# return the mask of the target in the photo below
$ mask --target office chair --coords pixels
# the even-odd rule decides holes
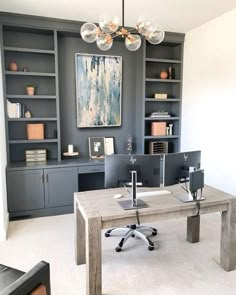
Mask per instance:
[[[0,294],[3,295],[50,295],[50,272],[49,263],[42,261],[35,265],[32,269],[26,273],[16,269],[0,264]]]
[[[137,182],[137,175],[141,176],[139,181],[145,186],[150,187],[160,187],[160,165],[161,155],[139,155],[137,154],[133,155],[115,154],[113,155],[107,155],[105,158],[105,188],[112,188],[124,186],[126,188],[127,183],[131,184],[132,188],[136,190]],[[136,236],[143,240],[147,244],[150,251],[154,250],[154,245],[152,241],[148,237],[151,233],[153,236],[157,235],[157,229],[151,227],[145,226],[140,226],[137,217],[137,223],[139,224],[134,224],[123,227],[113,228],[106,231],[105,237],[109,237],[112,233],[119,230],[125,233],[120,242],[116,248],[117,253],[121,251],[123,246],[130,237],[134,237]],[[148,235],[144,234],[148,231]]]
[[[152,251],[153,249],[154,251],[154,246],[153,242],[147,237],[151,234],[150,233],[154,236],[157,235],[157,229],[150,227],[146,226],[142,226],[135,224],[131,225],[126,226],[128,227],[123,227],[113,228],[106,231],[105,236],[106,237],[110,237],[110,234],[115,231],[121,231],[125,232],[124,236],[123,237],[116,248],[115,247],[116,252],[120,252],[126,241],[131,237],[136,237],[136,236],[143,240],[148,246],[148,250]],[[149,232],[149,235],[145,235],[145,234],[141,232]]]

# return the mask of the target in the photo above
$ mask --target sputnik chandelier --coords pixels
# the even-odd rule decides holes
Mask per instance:
[[[80,33],[82,38],[85,42],[92,43],[96,41],[97,47],[101,50],[105,51],[110,49],[112,47],[114,38],[119,36],[124,38],[126,48],[131,51],[135,51],[139,49],[141,45],[141,36],[150,43],[156,45],[162,42],[166,33],[156,24],[141,17],[139,18],[135,28],[125,28],[124,23],[124,0],[122,0],[122,26],[119,26],[119,20],[116,16],[109,19],[102,15],[99,19],[99,26],[97,26],[93,23],[86,23],[82,25]]]

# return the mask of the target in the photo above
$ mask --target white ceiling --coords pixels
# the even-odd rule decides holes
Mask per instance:
[[[125,25],[131,26],[135,26],[138,17],[142,15],[147,18],[156,20],[166,31],[179,32],[185,33],[196,27],[229,11],[236,8],[236,0],[149,0],[125,0]],[[109,16],[117,15],[121,21],[122,9],[122,0],[101,0],[97,1],[93,0],[22,0],[0,0],[0,11],[11,12],[25,14],[51,17],[74,20],[97,22],[99,15],[105,14]]]

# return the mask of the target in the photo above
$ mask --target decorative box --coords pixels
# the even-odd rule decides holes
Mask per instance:
[[[151,135],[154,136],[159,136],[166,135],[166,122],[152,122],[151,125]]]
[[[37,140],[35,139],[39,140],[44,139],[44,124],[42,123],[39,123],[35,124],[27,124],[27,139],[32,140]]]
[[[167,99],[167,93],[155,93],[154,95],[155,99]]]

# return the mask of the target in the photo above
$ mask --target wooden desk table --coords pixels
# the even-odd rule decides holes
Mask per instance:
[[[117,201],[126,199],[114,199],[113,195],[117,193],[126,194],[123,188],[118,188],[75,193],[74,198],[75,232],[75,250],[76,264],[86,264],[86,288],[88,295],[95,295],[102,294],[102,270],[101,266],[102,262],[101,247],[101,230],[107,228],[137,224],[135,209],[126,211],[121,208]],[[200,214],[216,212],[222,212],[221,226],[220,266],[227,271],[236,269],[236,197],[228,194],[212,187],[206,186],[203,191],[206,200],[201,202]],[[183,203],[174,196],[184,193],[184,190],[178,185],[164,188],[173,193],[168,195],[145,197],[145,202],[150,206],[147,208],[139,209],[140,224],[181,217],[187,217],[187,240],[192,243],[199,242],[200,222],[200,216],[195,217],[197,208],[195,203]],[[139,188],[139,191],[149,191],[154,190],[153,188]],[[155,188],[155,190],[162,190],[163,188]]]

